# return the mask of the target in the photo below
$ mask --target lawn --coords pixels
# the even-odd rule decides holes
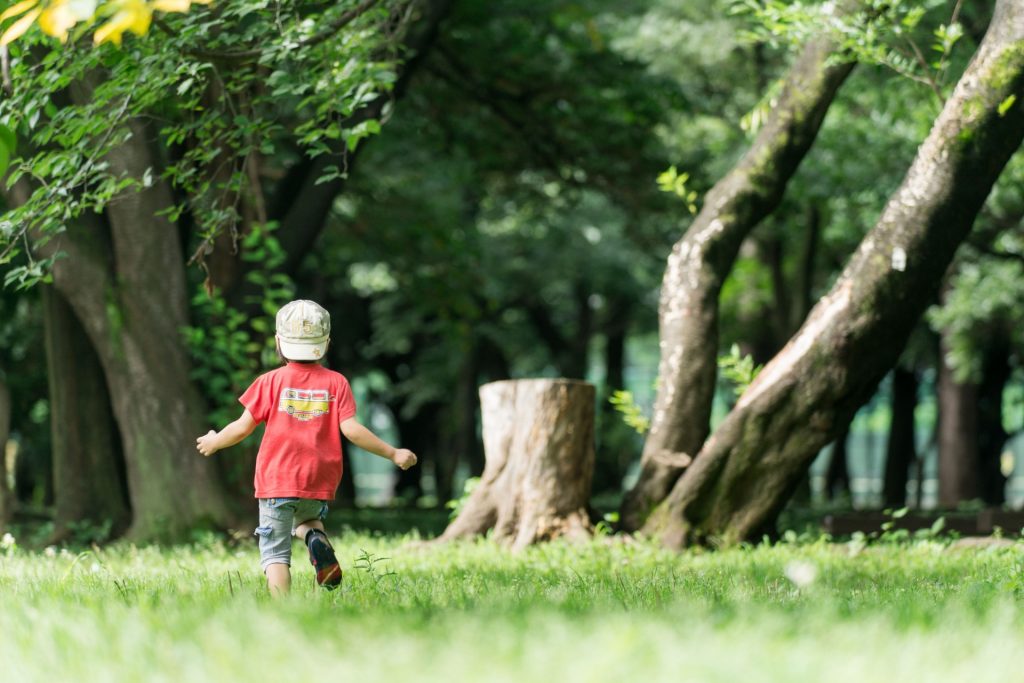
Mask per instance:
[[[334,541],[346,571],[343,589],[329,594],[312,586],[312,571],[297,545],[295,591],[287,600],[271,601],[265,592],[253,543],[230,544],[213,536],[190,545],[163,548],[122,545],[83,551],[0,551],[0,681],[198,681],[265,680],[611,681],[634,680],[711,681],[1009,681],[1024,669],[1024,543],[1001,548],[961,549],[935,539],[890,543],[791,542],[714,552],[669,553],[645,543],[602,537],[583,545],[550,544],[515,556],[486,542],[439,547],[417,545],[415,534],[346,531]]]

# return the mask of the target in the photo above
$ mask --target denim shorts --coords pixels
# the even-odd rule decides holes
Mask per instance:
[[[328,509],[326,501],[288,497],[259,499],[259,525],[254,532],[258,537],[261,560],[261,565],[264,571],[269,564],[283,564],[290,565],[292,542],[295,527],[308,521],[325,519]]]

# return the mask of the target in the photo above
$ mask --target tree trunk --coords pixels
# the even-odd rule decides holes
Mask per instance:
[[[956,508],[960,502],[975,499],[978,494],[977,476],[978,470],[977,385],[969,380],[959,382],[947,360],[949,350],[944,339],[941,343],[937,385],[938,403],[938,476],[939,482],[938,505],[943,508]]]
[[[625,348],[627,327],[629,323],[630,305],[623,301],[613,300],[608,305],[609,316],[604,330],[605,342],[604,357],[605,375],[604,390],[601,396],[599,409],[600,425],[596,455],[593,487],[595,492],[620,492],[625,475],[636,454],[636,432],[622,421],[622,417],[609,400],[614,392],[625,389]]]
[[[11,396],[2,375],[0,375],[0,531],[3,531],[13,512],[13,491],[8,487],[9,480],[7,468],[6,448],[10,433],[11,417]]]
[[[589,536],[591,529],[588,508],[594,460],[594,386],[584,382],[564,379],[536,379],[495,382],[482,386],[480,392],[486,463],[484,474],[460,513],[438,540],[446,540],[482,534],[493,527],[495,539],[517,549],[542,541],[564,536],[573,538]]]
[[[981,382],[978,387],[977,417],[979,469],[978,473],[979,495],[987,505],[1000,506],[1005,503],[1005,491],[1007,480],[1001,469],[1001,457],[1004,447],[1009,436],[1003,425],[1003,393],[1012,372],[1010,364],[1010,340],[1005,331],[1001,330],[990,336],[990,342],[984,353]]]
[[[918,318],[935,295],[958,245],[963,241],[992,186],[1024,135],[1024,107],[1011,105],[1024,99],[1024,3],[999,0],[990,30],[922,146],[902,183],[830,292],[816,306],[802,328],[750,386],[644,528],[671,546],[714,540],[726,543],[748,539],[776,517],[818,451],[841,431],[895,363]]]
[[[887,447],[883,488],[883,506],[899,509],[907,504],[907,487],[910,469],[916,458],[916,431],[915,414],[919,382],[915,370],[902,368],[897,364],[892,376],[891,422]]]
[[[852,502],[852,494],[850,484],[848,465],[848,454],[849,428],[842,431],[834,441],[826,474],[824,491],[826,499],[833,503],[845,498],[848,502]]]
[[[708,192],[702,209],[670,255],[662,284],[659,317],[661,353],[658,388],[650,432],[642,454],[640,477],[624,499],[621,512],[622,526],[628,530],[638,529],[652,508],[663,500],[707,437],[717,372],[719,292],[731,269],[741,244],[754,227],[780,204],[786,186],[812,144],[834,96],[854,65],[850,62],[828,66],[827,61],[836,57],[834,45],[820,39],[810,42],[787,74],[782,94],[752,146],[735,168]]]
[[[63,251],[68,257],[56,260],[53,269],[54,285],[65,296],[92,341],[102,363],[123,446],[133,521],[128,533],[134,540],[177,536],[199,525],[226,527],[231,519],[214,463],[203,458],[195,450],[195,437],[209,429],[201,415],[203,401],[190,380],[190,365],[180,333],[188,318],[184,264],[177,227],[158,213],[173,204],[168,187],[161,181],[142,191],[129,190],[111,201],[106,210],[108,226],[91,213],[37,250],[44,256]],[[132,123],[133,137],[106,157],[112,172],[139,179],[155,163],[142,124]],[[28,190],[19,182],[16,193]]]
[[[130,516],[124,482],[123,463],[118,463],[120,452],[108,394],[100,363],[83,329],[63,297],[49,286],[41,288],[49,385],[54,497],[55,502],[53,543],[63,540],[77,521],[98,524],[110,521],[112,531],[119,533],[125,529]]]

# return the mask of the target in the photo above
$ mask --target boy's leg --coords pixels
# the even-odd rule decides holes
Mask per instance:
[[[289,594],[291,581],[289,564],[275,563],[267,566],[265,571],[269,590],[272,596],[277,597]]]
[[[319,518],[308,519],[296,525],[294,531],[295,535],[304,541],[309,552],[310,561],[316,571],[316,579],[318,584],[328,589],[335,589],[342,581],[342,571],[332,547],[324,530],[322,519],[326,512],[326,504],[321,504],[320,508],[317,513]]]
[[[259,499],[260,526],[254,531],[259,538],[259,546],[261,558],[261,565],[267,578],[268,589],[274,597],[286,594],[290,591],[291,528],[294,518],[295,506],[294,499]]]

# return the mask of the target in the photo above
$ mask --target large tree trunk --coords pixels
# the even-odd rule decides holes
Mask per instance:
[[[0,531],[4,530],[13,510],[13,491],[8,487],[9,479],[7,470],[6,447],[10,434],[11,414],[11,396],[2,375],[0,375]]]
[[[899,508],[906,504],[910,467],[916,460],[916,431],[915,414],[919,382],[915,371],[898,366],[894,369],[892,377],[891,422],[887,447],[883,488],[883,503],[886,507]]]
[[[852,62],[828,66],[828,60],[836,58],[835,47],[823,39],[810,42],[787,74],[782,94],[752,146],[736,167],[706,195],[704,206],[669,257],[661,289],[659,383],[650,433],[643,449],[640,477],[624,499],[621,512],[622,526],[628,530],[638,529],[652,508],[663,500],[707,437],[717,370],[719,290],[731,269],[741,244],[754,227],[780,204],[786,186],[812,144],[839,87],[853,68]]]
[[[190,381],[190,365],[180,333],[188,320],[184,264],[177,227],[158,213],[173,204],[168,187],[159,181],[146,190],[124,192],[107,206],[109,237],[103,221],[91,214],[39,249],[41,256],[63,251],[68,257],[56,260],[53,269],[54,285],[65,296],[92,342],[102,364],[123,446],[133,518],[129,536],[139,539],[175,536],[198,525],[228,526],[230,519],[225,497],[213,463],[196,454],[195,437],[209,429],[201,415],[203,401]],[[142,124],[132,123],[132,137],[107,157],[112,172],[139,179],[155,163]],[[28,189],[20,182],[14,192],[24,192]]]
[[[49,385],[52,453],[55,503],[53,542],[63,540],[75,522],[88,522],[95,525],[110,521],[113,532],[120,533],[125,529],[130,518],[122,468],[118,463],[120,448],[101,365],[83,329],[63,297],[47,285],[41,289]]]
[[[943,508],[956,508],[960,502],[975,499],[977,495],[978,448],[977,411],[977,385],[970,380],[958,381],[948,361],[948,349],[945,339],[940,343],[941,351],[939,362],[937,386],[938,408],[938,476],[939,482],[938,505]]]
[[[458,516],[438,540],[446,540],[483,534],[493,527],[495,539],[518,549],[537,542],[564,536],[574,538],[590,535],[591,529],[588,508],[594,460],[594,386],[584,382],[562,379],[503,380],[482,386],[480,392],[486,464],[483,476]]]
[[[873,392],[882,376],[894,365],[924,307],[933,299],[957,247],[965,238],[990,189],[1024,135],[1024,107],[1012,104],[1024,100],[1024,3],[999,0],[989,32],[920,149],[900,188],[890,199],[874,229],[866,237],[829,294],[819,302],[799,332],[757,377],[644,528],[672,546],[715,540],[725,543],[752,538],[771,524],[819,450],[839,433]]]

